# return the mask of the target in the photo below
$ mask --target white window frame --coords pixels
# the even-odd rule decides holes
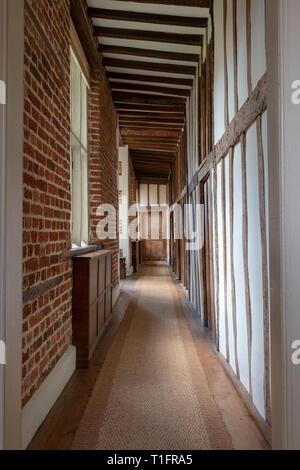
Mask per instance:
[[[72,249],[74,250],[88,246],[89,230],[89,180],[88,176],[89,172],[88,126],[88,103],[90,86],[87,78],[81,66],[76,54],[71,45],[70,49],[71,63],[72,64],[72,59],[78,68],[80,76],[80,83],[79,112],[80,116],[79,123],[80,130],[78,135],[72,126],[73,125],[72,116],[72,65],[70,70],[71,76],[71,107],[70,111],[71,119],[71,227]],[[83,102],[82,97],[82,84],[86,85],[86,108],[84,112],[82,106]],[[82,120],[85,111],[86,129],[85,139],[82,134]],[[77,188],[76,194],[73,193],[74,189],[75,177]],[[75,155],[75,147],[79,155]],[[77,176],[73,173],[77,171]],[[78,200],[75,202],[75,197]]]

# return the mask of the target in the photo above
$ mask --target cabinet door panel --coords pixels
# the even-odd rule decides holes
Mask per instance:
[[[96,299],[98,295],[98,285],[97,287],[98,281],[98,260],[93,258],[90,262],[90,290],[89,288],[90,296],[90,300],[89,298],[90,303],[93,303]]]
[[[105,321],[107,321],[111,314],[112,306],[111,307],[112,301],[112,297],[111,288],[108,288],[106,292],[105,298],[106,296],[105,305],[106,303],[105,310]]]
[[[98,305],[98,334],[100,333],[104,325],[105,321],[105,295],[104,293],[100,299],[99,298]]]
[[[99,259],[99,263],[98,286],[98,295],[100,295],[104,292],[105,288],[105,283],[106,269],[105,256],[101,256]]]
[[[111,283],[111,279],[112,279],[111,275],[112,267],[112,260],[111,255],[108,255],[106,258],[106,287],[108,287]]]
[[[89,349],[92,350],[90,349],[94,346],[97,336],[97,302],[90,307],[89,318]]]

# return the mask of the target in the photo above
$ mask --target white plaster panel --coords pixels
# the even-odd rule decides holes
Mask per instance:
[[[247,185],[248,219],[248,257],[252,323],[252,373],[253,401],[261,415],[265,418],[264,393],[264,329],[263,294],[262,263],[261,231],[260,222],[259,197],[258,166],[257,137],[256,124],[255,122],[247,132],[246,141],[246,163]]]
[[[245,283],[244,268],[243,245],[243,201],[241,155],[241,147],[239,143],[234,150],[234,175],[233,179],[234,183],[234,263],[234,269],[236,292],[237,329],[237,341],[238,359],[240,371],[240,380],[249,392],[249,364],[248,357],[247,334],[247,327],[245,301]]]
[[[222,218],[222,165],[220,162],[217,167],[217,200],[218,222],[218,234],[219,256],[219,324],[220,346],[220,351],[226,358],[226,343],[225,320],[225,296],[224,273],[224,255],[223,238],[224,230]]]
[[[235,115],[235,105],[234,100],[235,102],[234,83],[234,65],[233,42],[233,0],[227,0],[227,59],[228,81],[228,98],[229,118],[229,122],[231,122]]]
[[[225,101],[224,84],[224,37],[223,14],[223,0],[215,0],[214,5],[215,38],[215,68],[214,91],[214,114],[215,136],[215,143],[218,142],[225,132],[225,126],[224,105]]]
[[[228,325],[228,331],[230,363],[232,369],[236,372],[235,360],[234,341],[233,320],[232,297],[231,267],[231,242],[230,219],[230,203],[229,180],[229,155],[225,159],[225,191],[226,199],[225,203],[226,213],[226,246],[227,278],[227,303]]]
[[[265,2],[261,0],[251,0],[251,47],[252,51],[251,56],[252,82],[253,89],[255,88],[258,82],[262,77],[266,71],[266,53],[265,30]]]
[[[141,184],[140,187],[140,204],[146,206],[148,205],[148,188],[147,184]]]
[[[150,184],[149,187],[149,193],[150,205],[156,205],[158,203],[157,198],[157,185],[155,184]]]
[[[246,22],[246,0],[238,0],[237,3],[237,55],[238,77],[238,93],[239,109],[247,101],[248,97],[247,65],[247,45]]]

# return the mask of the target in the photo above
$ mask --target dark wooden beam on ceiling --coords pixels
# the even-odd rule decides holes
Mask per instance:
[[[203,34],[184,34],[142,30],[125,29],[105,27],[95,26],[94,29],[94,33],[96,37],[103,37],[134,40],[147,41],[165,43],[180,44],[196,46],[201,46],[203,43]]]
[[[86,56],[88,62],[91,68],[96,69],[100,69],[102,65],[101,64],[101,57],[98,50],[98,42],[94,36],[87,14],[86,0],[70,0],[70,11],[71,17],[78,35]]]
[[[153,167],[150,167],[145,170],[144,170],[141,168],[135,169],[135,173],[138,178],[147,178],[152,180],[157,179],[162,179],[162,178],[166,181],[168,180],[170,172],[165,169],[162,171],[156,171],[158,172],[153,171]]]
[[[127,92],[117,91],[112,91],[113,100],[116,102],[125,103],[129,103],[150,104],[165,105],[169,106],[178,105],[184,106],[186,102],[186,98],[174,97],[167,97],[145,94],[136,94]]]
[[[135,130],[123,128],[122,130],[121,128],[121,133],[122,137],[131,136],[143,136],[147,135],[149,137],[164,137],[166,136],[171,137],[178,136],[178,131],[166,130],[146,130],[148,131]],[[179,134],[182,135],[182,133]]]
[[[115,103],[115,105],[118,111],[125,111],[132,110],[130,111],[145,113],[143,112],[155,113],[153,112],[168,113],[181,114],[185,116],[185,105],[176,105],[172,106],[162,105],[163,106],[155,105],[149,105],[133,104]]]
[[[99,44],[99,51],[104,54],[114,54],[134,56],[140,57],[144,57],[177,61],[182,61],[199,63],[199,54],[184,53],[180,53],[163,51],[159,51],[147,49],[128,47],[122,46],[118,46]]]
[[[137,113],[133,111],[119,111],[118,114],[120,118],[128,117],[137,118],[150,118],[155,119],[159,118],[164,119],[176,119],[184,122],[186,117],[182,114],[170,113],[171,114],[163,113]]]
[[[131,134],[122,136],[125,139],[133,139],[139,141],[145,140],[148,141],[152,142],[159,141],[173,141],[177,142],[178,139],[177,135],[159,136],[150,136],[146,133],[143,135],[131,135]]]
[[[150,142],[150,141],[129,140],[125,139],[124,142],[129,145],[136,145],[134,146],[141,145],[152,145],[150,144],[157,145],[163,145],[161,146],[167,145],[175,147],[180,144],[176,141],[168,142],[164,143],[159,141],[153,142],[155,141]]]
[[[145,149],[130,149],[130,154],[133,160],[134,159],[138,159],[136,160],[143,159],[141,160],[148,159],[155,159],[159,158],[163,161],[168,161],[166,162],[173,161],[176,157],[176,151],[167,151],[163,149],[162,148],[161,152],[157,152],[155,149],[151,150]]]
[[[149,114],[149,116],[142,115],[140,116],[135,116],[119,115],[119,121],[122,122],[126,121],[133,122],[164,122],[171,122],[183,125],[185,124],[185,121],[184,116],[175,116],[177,115],[171,116],[161,116],[159,115],[157,116]]]
[[[128,142],[128,145],[135,146],[135,148],[139,150],[139,149],[160,150],[168,150],[175,151],[177,147],[177,143],[162,143],[156,142],[158,143],[150,142],[131,142],[125,141]]]
[[[166,95],[181,96],[186,97],[190,96],[190,90],[174,88],[154,86],[150,85],[124,83],[116,82],[111,82],[110,84],[112,90],[116,90],[137,91],[141,91],[147,93],[158,93]]]
[[[199,28],[207,28],[207,18],[195,17],[189,17],[159,14],[146,13],[142,12],[129,11],[113,10],[97,8],[88,8],[88,13],[90,17],[100,19],[107,19],[117,21],[139,22],[144,23],[178,26],[190,27]]]
[[[160,5],[182,6],[187,7],[195,7],[206,8],[210,8],[212,3],[212,0],[130,0],[134,3],[148,3]],[[128,2],[128,0],[121,0],[119,1],[124,1]]]
[[[168,160],[162,160],[159,158],[155,159],[150,160],[155,163],[166,163],[171,164],[175,162],[175,158],[171,159],[167,161]],[[141,163],[146,163],[149,161],[146,159],[136,159],[132,160],[134,165],[138,162]]]
[[[139,181],[140,184],[163,184],[167,185],[169,182],[169,175],[164,177],[156,175],[150,175],[141,173],[137,173],[136,176],[136,177]]]
[[[148,150],[152,152],[157,151],[160,158],[168,160],[171,157],[164,157],[159,155],[159,151],[164,152],[166,151],[171,152],[173,159],[173,155],[176,155],[177,148],[176,144],[166,148],[162,146],[163,147],[149,147],[149,144],[144,146],[139,147],[140,144],[131,144],[131,150],[137,152],[141,152],[144,150]],[[135,155],[131,158],[149,158],[139,155]],[[149,157],[150,158],[157,158],[155,157]]]
[[[176,130],[179,132],[181,130],[181,126],[176,126],[169,124],[139,124],[133,123],[135,124],[127,123],[127,122],[123,124],[120,124],[120,127],[124,127],[134,129],[171,129]]]
[[[134,156],[135,155],[152,156],[154,155],[165,156],[169,156],[173,153],[171,152],[164,151],[162,152],[156,152],[149,150],[144,150],[142,151],[133,151],[130,153]]]
[[[144,165],[150,167],[154,167],[159,163],[156,161],[150,161],[140,162],[136,161],[135,163],[134,161],[134,166],[138,168],[142,168]],[[163,168],[166,170],[167,173],[170,163],[168,163],[164,162],[159,164],[160,169]]]
[[[152,140],[149,138],[137,138],[131,137],[133,138],[124,137],[123,140],[127,143],[132,143],[139,144],[137,143],[145,144],[149,144],[176,145],[178,144],[179,139],[175,138],[176,139],[152,139]]]
[[[139,176],[137,179],[140,184],[154,184],[167,185],[169,182],[169,177],[167,178],[155,178],[157,177],[148,178],[144,176]]]
[[[193,83],[193,79],[183,78],[179,78],[160,76],[143,75],[135,74],[131,74],[116,72],[107,72],[108,79],[112,81],[117,80],[123,80],[132,81],[145,82],[158,83],[167,84],[180,85],[185,86],[192,87]]]
[[[170,148],[170,151],[174,152],[174,154],[176,154],[177,148],[173,147],[174,148]],[[135,147],[129,145],[128,148],[129,146],[129,150],[133,150]],[[166,161],[163,163],[167,163],[170,161]],[[164,150],[163,148],[160,150]],[[136,160],[132,160],[133,162]],[[155,159],[152,160],[156,161]],[[159,150],[158,148],[157,150]],[[151,159],[150,160],[151,162]]]
[[[143,118],[128,118],[119,119],[120,126],[125,125],[127,124],[125,123],[136,124],[169,124],[173,126],[182,128],[184,125],[184,121],[177,120],[161,119],[155,119],[149,118],[151,119]]]
[[[177,65],[165,63],[160,63],[148,62],[129,60],[118,59],[105,57],[103,61],[104,66],[109,67],[130,69],[150,71],[178,74],[185,75],[195,75],[196,71],[196,67],[192,66]]]

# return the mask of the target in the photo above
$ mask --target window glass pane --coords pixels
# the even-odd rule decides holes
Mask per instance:
[[[81,230],[82,232],[81,201],[82,197],[81,192],[81,148],[79,144],[73,136],[72,141],[72,241],[79,246],[81,245]]]
[[[88,113],[87,106],[87,101],[88,91],[86,83],[83,77],[81,79],[81,142],[84,148],[87,150],[87,143],[88,139],[87,130],[87,122],[88,118],[87,113]]]
[[[80,117],[81,113],[81,73],[79,68],[72,54],[71,55],[71,129],[73,134],[80,140],[81,126],[81,121]]]
[[[81,241],[88,243],[88,156],[86,151],[83,148],[81,151],[81,180],[82,188],[81,192],[82,200],[82,230]]]

